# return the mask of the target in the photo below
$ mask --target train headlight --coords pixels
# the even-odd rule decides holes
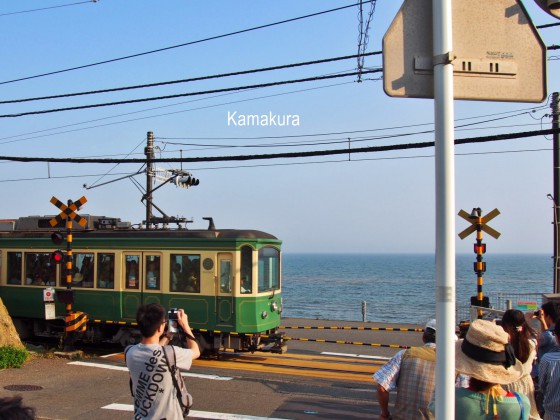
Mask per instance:
[[[271,305],[271,309],[272,311],[276,311],[278,310],[278,306],[277,302],[272,302]]]
[[[261,314],[262,319],[266,319],[268,317],[268,313],[265,311],[264,310]]]

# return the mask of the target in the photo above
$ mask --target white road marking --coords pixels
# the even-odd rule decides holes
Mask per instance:
[[[264,417],[244,415],[224,413],[209,412],[194,410],[190,410],[189,416],[208,419],[223,420],[290,420],[280,418]],[[132,404],[121,404],[113,403],[101,408],[105,409],[114,410],[134,412]]]
[[[341,353],[331,352],[321,352],[321,354],[328,355],[346,357],[365,358],[369,359],[382,360],[387,360],[391,359],[389,357],[375,356],[366,355],[352,354]]]
[[[128,372],[128,368],[124,366],[104,365],[106,364],[77,361],[70,362],[67,364],[101,368],[113,370],[125,371]],[[228,381],[226,380],[231,380],[234,378],[230,377],[212,375],[200,374],[188,372],[181,372],[181,375],[187,377],[191,377],[204,379],[217,380]]]

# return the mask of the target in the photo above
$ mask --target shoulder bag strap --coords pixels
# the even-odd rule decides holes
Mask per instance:
[[[521,398],[518,393],[514,392],[513,392],[520,406],[521,414],[520,420],[524,420],[524,406],[522,401]]]
[[[176,390],[177,398],[182,409],[186,409],[185,405],[184,405],[181,397],[182,393],[176,378],[175,376],[175,372],[177,368],[176,363],[176,359],[174,347],[167,345],[163,347],[167,366],[171,374],[172,379],[174,386]],[[171,351],[168,351],[170,347]],[[172,362],[169,360],[172,359]]]
[[[134,398],[133,387],[132,379],[129,373],[129,382],[130,392],[133,398]],[[129,351],[132,346],[133,345],[130,345],[125,348],[124,353],[125,365],[126,363],[126,355],[128,351]]]

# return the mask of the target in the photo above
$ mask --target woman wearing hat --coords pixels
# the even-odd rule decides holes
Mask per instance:
[[[502,327],[488,321],[477,319],[471,325],[464,340],[458,341],[456,345],[456,372],[470,376],[469,388],[456,388],[456,403],[455,412],[456,420],[498,419],[503,420],[528,420],[530,411],[530,404],[528,398],[523,394],[507,392],[502,386],[517,381],[523,374],[523,366],[515,357],[513,350],[509,342],[509,337]]]

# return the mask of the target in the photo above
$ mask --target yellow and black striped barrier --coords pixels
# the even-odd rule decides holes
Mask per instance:
[[[360,326],[356,327],[346,326],[280,326],[279,329],[287,329],[322,330],[348,330],[371,331],[388,331],[411,332],[424,332],[424,329],[418,328],[404,328],[382,327],[366,327]]]
[[[406,346],[393,344],[389,344],[369,343],[353,341],[337,340],[313,339],[307,338],[283,337],[284,340],[312,342],[327,343],[339,344],[356,345],[374,347],[396,348],[400,348],[405,349],[411,348],[411,346]],[[261,337],[269,337],[265,335],[261,335]]]
[[[67,314],[65,319],[66,325],[66,333],[77,332],[85,332],[86,330],[88,319],[88,315],[83,312],[75,311],[77,312],[71,312]]]

